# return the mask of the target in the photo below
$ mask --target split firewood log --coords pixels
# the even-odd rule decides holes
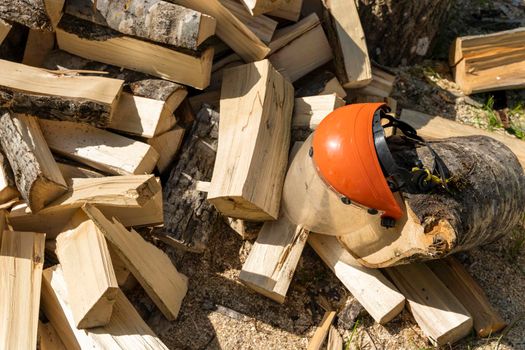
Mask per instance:
[[[523,220],[525,212],[525,178],[524,171],[518,159],[507,146],[489,137],[483,136],[470,136],[449,138],[430,142],[432,148],[446,164],[450,175],[447,185],[448,190],[439,185],[428,193],[404,193],[407,215],[396,223],[396,227],[387,229],[379,225],[379,220],[370,220],[369,224],[357,231],[338,238],[348,250],[363,265],[376,268],[439,258],[455,253],[490,243],[508,233]],[[428,147],[414,144],[398,136],[393,136],[390,140],[391,151],[398,164],[408,167],[419,157],[427,167],[432,168],[434,158]]]

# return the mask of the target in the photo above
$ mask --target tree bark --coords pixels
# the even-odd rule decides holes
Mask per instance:
[[[339,238],[349,251],[365,265],[371,267],[384,267],[416,261],[421,261],[439,258],[461,251],[488,244],[509,233],[523,218],[525,211],[525,177],[523,169],[516,156],[503,144],[489,137],[483,136],[449,138],[431,142],[432,147],[443,160],[451,174],[447,190],[437,187],[429,193],[403,193],[407,204],[408,217],[398,221],[394,229],[384,229],[371,224],[368,228]],[[390,147],[398,164],[410,169],[419,157],[428,168],[432,168],[433,158],[428,148],[421,146],[415,147],[403,141],[395,141],[391,139]]]
[[[359,5],[360,16],[371,58],[378,63],[389,66],[396,66],[400,64],[409,64],[419,60],[430,52],[437,34],[446,19],[452,0],[431,0],[409,1],[387,0],[360,0]]]
[[[16,22],[32,29],[39,30],[53,31],[53,27],[58,20],[61,12],[63,0],[0,0],[0,18],[10,21]]]
[[[172,171],[169,179],[163,188],[164,212],[164,227],[153,232],[154,235],[166,243],[189,251],[202,253],[205,249],[210,235],[219,225],[223,224],[219,214],[211,203],[207,202],[207,193],[197,190],[197,184],[202,181],[206,182],[211,180],[215,159],[217,146],[219,114],[211,109],[205,107],[198,114],[192,128],[189,132],[180,152],[180,158]]]
[[[13,117],[7,112],[3,112],[0,118],[0,143],[13,171],[18,189],[34,214],[56,198],[67,191],[67,185],[46,144],[35,117]]]
[[[120,0],[71,0],[66,7],[66,13],[113,29],[125,34],[196,51],[203,39],[199,30],[207,28],[205,23],[210,17],[199,12],[160,0],[133,0],[124,2]]]

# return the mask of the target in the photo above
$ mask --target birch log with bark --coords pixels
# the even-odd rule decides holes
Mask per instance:
[[[349,251],[365,266],[377,268],[406,263],[441,258],[450,254],[491,243],[509,232],[522,221],[525,213],[525,178],[524,171],[518,159],[507,146],[489,137],[483,136],[449,138],[431,142],[432,147],[445,163],[450,173],[448,191],[438,186],[429,193],[404,193],[407,210],[406,216],[397,222],[394,229],[385,229],[378,224],[380,220],[371,220],[370,224],[351,234],[339,238]],[[390,147],[397,163],[410,168],[419,157],[428,168],[432,169],[433,157],[427,147],[421,146],[416,147],[403,139],[399,138],[390,142]]]

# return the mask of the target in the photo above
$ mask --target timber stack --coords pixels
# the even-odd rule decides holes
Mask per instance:
[[[400,118],[413,125],[425,139],[457,137],[432,146],[445,160],[462,162],[457,150],[469,146],[487,166],[478,171],[493,172],[492,177],[451,169],[465,179],[466,189],[428,207],[422,205],[436,197],[432,194],[404,196],[406,211],[400,225],[389,231],[370,224],[353,235],[317,234],[286,216],[283,189],[305,142],[331,112],[350,103],[380,103],[397,112],[397,102],[390,96],[396,75],[386,67],[372,64],[358,10],[354,0],[326,0],[320,13],[304,0],[41,0],[36,1],[2,0],[0,4],[0,46],[11,47],[12,37],[28,36],[18,60],[0,58],[0,321],[0,349],[138,349],[168,349],[141,317],[124,292],[137,282],[167,320],[176,320],[188,289],[188,279],[154,243],[159,240],[176,250],[204,253],[213,230],[227,223],[246,240],[257,238],[238,278],[244,285],[282,304],[306,242],[379,324],[388,323],[407,306],[424,333],[434,345],[452,344],[475,330],[479,336],[491,336],[506,326],[475,280],[450,253],[491,242],[515,224],[514,216],[522,215],[525,196],[509,197],[524,190],[525,143],[507,136],[496,135],[497,141],[471,136],[491,133],[405,109]],[[467,93],[525,87],[525,32],[524,28],[489,35],[458,38],[451,49],[450,60],[458,85]],[[508,189],[495,188],[492,202],[479,204],[501,209],[476,227],[476,216],[461,195],[481,196],[477,186],[468,187],[470,176],[481,178],[484,190],[499,179],[516,185]],[[329,310],[308,348],[319,349],[330,332],[331,349],[343,349],[330,327],[336,312]],[[494,167],[488,154],[496,147],[502,164]],[[394,156],[402,160],[413,153],[401,148]],[[466,208],[472,216],[456,219]]]

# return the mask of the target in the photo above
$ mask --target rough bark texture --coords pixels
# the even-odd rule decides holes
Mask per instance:
[[[71,0],[66,7],[66,13],[113,29],[125,34],[135,36],[162,43],[186,48],[192,50],[197,50],[201,17],[201,13],[173,4],[160,0],[132,0],[128,1],[116,0]]]
[[[437,34],[445,20],[452,0],[431,0],[409,1],[387,0],[359,0],[359,12],[370,55],[373,60],[383,65],[394,66],[404,63],[412,63],[429,53]]]
[[[168,244],[195,252],[203,252],[206,247],[210,233],[223,223],[219,214],[207,200],[207,193],[196,190],[196,184],[200,181],[210,181],[212,176],[216,153],[218,133],[218,125],[219,117],[218,113],[209,108],[203,108],[198,114],[191,130],[180,151],[181,156],[163,189],[164,211],[164,228],[154,231],[154,235]]]
[[[28,93],[24,91],[11,90],[6,87],[0,87],[0,107],[8,108],[15,113],[24,114],[35,115],[46,119],[86,123],[94,126],[103,128],[110,124],[111,106],[93,101],[76,98],[70,98],[59,96],[37,95]]]
[[[88,60],[59,50],[56,50],[47,56],[43,64],[44,68],[52,70],[65,70],[94,71],[90,73],[82,73],[82,75],[92,75],[124,80],[124,91],[132,93],[133,95],[162,101],[166,101],[176,90],[186,89],[185,87],[173,82],[152,77],[146,74],[122,68]],[[102,73],[94,73],[99,70]]]
[[[0,0],[0,18],[5,20],[12,21],[22,24],[32,29],[53,31],[53,28],[51,20],[48,16],[45,5],[44,0]]]
[[[516,156],[503,144],[491,138],[483,136],[472,136],[445,139],[441,141],[432,142],[432,148],[441,156],[452,176],[448,192],[443,189],[436,190],[429,194],[406,194],[410,206],[421,222],[427,233],[441,220],[448,220],[456,234],[456,242],[441,241],[437,236],[435,240],[435,258],[490,243],[508,233],[522,220],[525,213],[525,177],[524,172]],[[403,149],[393,152],[398,162],[409,167],[413,162],[416,154],[413,148],[409,150]],[[431,169],[433,159],[427,147],[418,147],[417,152],[424,164]]]
[[[17,126],[17,122],[8,112],[0,111],[0,144],[10,164],[13,171],[17,188],[24,199],[33,212],[37,212],[59,195],[67,191],[65,183],[57,183],[52,179],[47,177],[40,162],[44,160],[38,158],[33,148],[43,146],[38,144],[32,145],[28,143],[36,140],[32,136],[26,136],[32,133],[28,130],[22,130]],[[50,158],[51,154],[48,149]]]

